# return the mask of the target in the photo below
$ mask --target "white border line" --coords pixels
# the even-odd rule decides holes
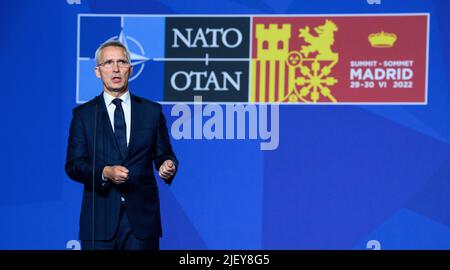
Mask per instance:
[[[243,62],[252,60],[249,58],[212,58],[206,57],[204,58],[154,58],[151,60],[156,61],[175,61],[173,62],[180,61],[191,61],[210,62],[216,61],[225,62],[230,61],[234,62],[241,61]]]
[[[79,72],[80,54],[80,48],[79,50],[80,44],[80,14],[78,14],[77,19],[77,53],[76,66],[77,70],[76,79],[76,103],[78,104],[80,103],[79,92]]]
[[[410,106],[421,105],[426,105],[425,103],[419,102],[411,102],[407,103],[399,102],[391,102],[387,103],[373,102],[358,103],[346,102],[340,102],[334,103],[330,102],[306,103],[294,103],[272,102],[230,102],[202,101],[201,104],[205,105],[209,104],[228,105],[240,104],[245,105],[249,104],[254,105],[275,105],[306,106],[332,105],[334,106],[351,105],[365,106],[382,105],[406,105]],[[180,104],[193,105],[200,104],[199,102],[189,101],[190,102],[179,101],[175,102],[165,101],[158,101],[158,103],[165,105],[169,105],[174,104],[172,105]]]
[[[429,12],[425,12],[421,13],[359,13],[337,14],[105,14],[83,13],[79,13],[78,15],[90,17],[118,17],[122,16],[133,17],[256,17],[295,17],[347,17],[351,16],[355,17],[388,16],[408,16],[429,15]]]
[[[249,47],[249,53],[248,58],[249,56],[248,69],[248,95],[247,100],[250,104],[251,102],[250,97],[251,99],[251,94],[252,88],[251,90],[252,83],[251,85],[252,75],[252,53],[253,29],[253,16],[250,16],[249,21],[249,43],[248,41]]]
[[[249,48],[249,59],[237,58],[240,61],[249,61],[248,102],[217,102],[205,101],[201,104],[254,104],[287,105],[304,106],[333,105],[337,106],[342,105],[358,105],[362,106],[369,105],[428,105],[428,88],[429,58],[430,28],[430,12],[424,12],[422,13],[360,13],[338,14],[168,14],[105,14],[79,13],[77,17],[77,59],[76,104],[81,103],[79,99],[79,80],[80,26],[80,17],[120,17],[123,19],[125,16],[130,17],[162,17],[166,18],[177,17],[213,17],[217,18],[224,17],[249,17],[250,21]],[[340,17],[384,17],[386,16],[397,16],[401,17],[416,16],[427,16],[427,34],[425,80],[425,98],[424,102],[364,102],[362,103],[348,102],[328,103],[330,102],[310,103],[292,103],[270,102],[250,102],[251,88],[251,54],[253,17]],[[174,104],[199,104],[195,102],[179,102],[159,101],[158,103],[166,105]],[[184,61],[182,60],[174,60],[177,58],[153,58],[157,61],[163,61],[167,59],[169,61]],[[217,61],[223,61],[220,57]]]
[[[427,17],[427,35],[426,54],[426,62],[425,73],[426,71],[425,78],[425,104],[423,105],[427,105],[428,103],[428,87],[429,83],[428,79],[429,71],[429,52],[430,34],[430,20],[431,14],[428,14]]]

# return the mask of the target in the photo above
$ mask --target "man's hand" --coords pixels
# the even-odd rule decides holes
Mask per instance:
[[[176,168],[176,167],[172,160],[167,160],[160,166],[159,171],[159,175],[162,179],[166,180],[175,174]]]
[[[117,165],[115,166],[105,166],[103,170],[103,176],[107,178],[111,181],[116,184],[121,184],[125,183],[128,179],[128,175],[129,171],[128,169],[122,166]]]

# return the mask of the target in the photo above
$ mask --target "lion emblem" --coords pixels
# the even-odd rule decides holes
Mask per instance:
[[[306,58],[310,54],[316,52],[318,53],[315,59],[319,60],[332,61],[337,60],[338,55],[331,50],[331,47],[334,43],[334,34],[338,29],[335,23],[327,19],[324,24],[314,28],[314,30],[318,36],[314,36],[310,33],[310,29],[307,25],[305,28],[299,29],[299,37],[301,37],[310,45],[306,45],[301,47],[301,52]]]

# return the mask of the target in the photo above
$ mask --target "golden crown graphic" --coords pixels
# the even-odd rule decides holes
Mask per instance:
[[[397,35],[393,33],[387,33],[383,31],[381,31],[383,32],[370,34],[368,37],[368,39],[372,47],[379,48],[386,48],[393,47],[397,39]]]

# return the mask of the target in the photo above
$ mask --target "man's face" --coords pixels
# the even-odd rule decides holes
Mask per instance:
[[[128,79],[132,72],[132,66],[129,64],[124,51],[121,47],[109,46],[102,49],[100,53],[100,65],[95,68],[96,77],[101,78],[105,90],[112,92],[123,92],[127,90],[128,86]]]

